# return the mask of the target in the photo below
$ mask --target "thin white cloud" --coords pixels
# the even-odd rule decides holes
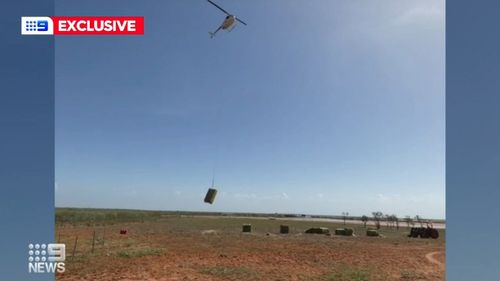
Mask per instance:
[[[125,193],[126,196],[134,197],[138,194],[137,190],[133,190],[135,189],[131,190],[130,190]]]
[[[291,198],[290,197],[287,193],[283,192],[284,193],[278,194],[264,195],[252,193],[236,193],[232,195],[235,198],[242,199],[246,199],[265,200],[288,200]]]
[[[253,193],[252,194],[242,193],[235,193],[233,196],[236,198],[253,199],[257,199],[257,195]]]
[[[377,200],[380,202],[384,203],[393,202],[397,202],[401,201],[401,196],[398,194],[377,194]]]
[[[379,203],[408,203],[412,204],[417,203],[431,203],[439,201],[439,199],[436,195],[430,194],[426,194],[416,195],[414,194],[410,195],[402,196],[399,194],[382,194],[380,193],[376,195],[376,198]]]
[[[440,23],[444,21],[444,12],[442,8],[436,5],[430,6],[421,6],[415,7],[405,11],[404,13],[394,19],[393,23],[396,25],[429,24]]]

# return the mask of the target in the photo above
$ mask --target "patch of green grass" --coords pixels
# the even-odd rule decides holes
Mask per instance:
[[[370,274],[365,271],[357,270],[349,270],[351,271],[346,271],[338,273],[333,274],[330,276],[328,276],[326,280],[331,281],[367,281],[371,280],[370,278]]]
[[[385,281],[390,280],[386,276],[382,276],[382,274],[371,268],[359,267],[344,266],[340,266],[340,267],[329,273],[324,275],[320,280],[331,281]]]
[[[131,249],[120,251],[116,254],[120,257],[125,258],[132,258],[148,256],[157,256],[162,255],[164,251],[162,249],[148,248],[139,248],[137,249]]]
[[[141,222],[160,219],[164,212],[158,211],[123,210],[107,209],[88,209],[66,208],[57,208],[55,214],[55,221],[57,225],[71,224],[74,225],[83,224],[89,226],[120,223],[127,222]]]
[[[245,267],[229,267],[218,266],[214,267],[210,267],[204,268],[199,271],[200,273],[229,279],[230,280],[260,280],[258,274],[252,269]]]
[[[87,255],[83,255],[79,256],[73,256],[65,257],[72,263],[84,263],[88,262],[89,258]]]
[[[401,272],[401,276],[399,280],[407,281],[420,280],[427,280],[424,275],[417,273],[414,271],[408,270],[404,270]]]
[[[415,278],[415,273],[410,271],[402,271],[401,274],[401,280],[414,280]]]

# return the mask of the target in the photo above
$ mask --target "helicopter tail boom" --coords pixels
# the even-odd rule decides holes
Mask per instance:
[[[222,25],[218,27],[216,31],[215,29],[215,32],[209,32],[211,38],[213,38],[216,34],[222,27]]]

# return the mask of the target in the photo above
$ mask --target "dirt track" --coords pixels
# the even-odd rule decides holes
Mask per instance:
[[[443,270],[445,269],[445,264],[436,258],[436,256],[441,255],[443,256],[442,259],[444,260],[444,254],[445,253],[437,251],[439,252],[431,252],[425,255],[426,259],[432,263],[433,263],[437,265]]]

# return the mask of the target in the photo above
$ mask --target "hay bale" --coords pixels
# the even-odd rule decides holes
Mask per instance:
[[[207,203],[212,204],[214,202],[217,192],[217,190],[213,188],[209,188],[205,197],[204,202]]]
[[[373,237],[377,237],[379,236],[379,232],[377,230],[373,229],[368,229],[366,235],[367,233],[367,236]]]
[[[252,231],[251,226],[251,224],[243,224],[242,227],[242,232],[249,233]]]
[[[324,227],[317,227],[315,228],[311,228],[305,231],[305,233],[312,234],[328,234],[330,233],[328,228]]]
[[[345,235],[348,236],[353,236],[354,232],[354,230],[350,228],[345,228]]]
[[[345,236],[346,234],[346,229],[344,228],[339,228],[335,229],[335,235],[340,235]]]
[[[283,234],[288,234],[289,232],[289,226],[287,225],[280,225],[280,233]]]
[[[350,228],[337,228],[335,231],[335,235],[349,236],[353,236],[354,232],[354,230]]]
[[[324,227],[320,227],[321,233],[324,234],[329,234],[330,233],[328,228]]]

